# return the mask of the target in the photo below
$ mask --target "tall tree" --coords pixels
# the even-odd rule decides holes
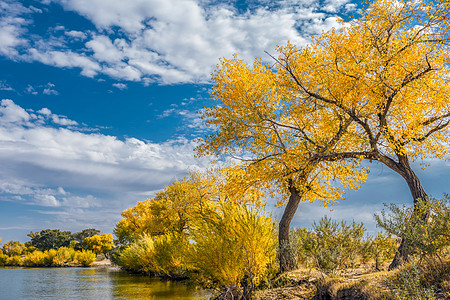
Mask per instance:
[[[447,51],[446,5],[443,1],[439,7],[425,5],[419,1],[378,0],[373,2],[365,11],[361,17],[342,27],[315,37],[310,45],[302,48],[289,44],[278,48],[279,55],[274,66],[265,66],[258,60],[251,68],[237,59],[225,60],[213,77],[215,84],[212,94],[219,102],[219,106],[206,110],[205,119],[218,130],[205,140],[199,151],[237,155],[247,161],[245,168],[258,170],[253,177],[268,182],[276,182],[282,193],[290,196],[280,226],[280,245],[285,239],[287,228],[300,199],[328,201],[339,197],[340,193],[330,185],[333,178],[338,178],[344,186],[355,187],[355,182],[360,183],[362,176],[350,174],[359,160],[366,159],[382,163],[401,175],[409,186],[415,204],[421,199],[426,201],[428,196],[410,165],[413,160],[429,157],[443,158],[448,151],[450,108],[447,65],[449,58]],[[403,242],[390,268],[407,259],[407,249]]]
[[[281,84],[287,88],[291,94],[302,99],[310,105],[323,106],[349,117],[356,125],[351,132],[356,138],[356,142],[344,151],[334,153],[317,159],[334,159],[361,158],[382,163],[403,177],[409,187],[415,207],[419,201],[427,201],[428,196],[410,164],[414,160],[432,157],[443,158],[448,152],[450,113],[450,86],[448,82],[448,67],[447,30],[445,10],[438,11],[434,6],[426,6],[422,1],[407,1],[379,0],[372,3],[361,17],[342,29],[325,33],[315,39],[309,47],[297,48],[290,44],[279,48],[280,56],[277,60]],[[407,259],[407,243],[403,241],[395,258],[390,267],[392,269]]]
[[[216,128],[216,132],[205,139],[197,149],[200,154],[228,154],[241,160],[246,180],[241,180],[240,186],[257,186],[266,191],[283,196],[278,205],[286,205],[284,212],[279,224],[279,256],[281,270],[285,271],[295,268],[296,264],[289,244],[289,230],[290,224],[300,202],[305,200],[314,201],[318,200],[323,201],[324,205],[343,197],[343,188],[357,188],[366,178],[365,169],[358,169],[358,159],[324,161],[316,158],[346,150],[354,141],[353,136],[348,134],[353,122],[350,117],[336,112],[325,107],[315,106],[307,104],[300,98],[293,97],[287,89],[279,84],[278,74],[269,66],[265,65],[258,60],[251,66],[236,58],[224,61],[213,77],[215,83],[212,94],[220,105],[205,110],[205,117],[210,125]],[[341,189],[334,183],[340,182]]]

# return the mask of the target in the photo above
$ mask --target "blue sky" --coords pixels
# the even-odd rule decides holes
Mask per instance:
[[[153,195],[172,180],[183,177],[189,169],[206,168],[209,162],[208,158],[194,158],[195,138],[204,136],[207,132],[196,112],[213,104],[209,97],[210,75],[221,57],[231,57],[234,53],[250,62],[256,57],[271,60],[263,51],[273,52],[275,45],[288,41],[305,46],[311,36],[338,25],[336,17],[346,18],[357,13],[358,5],[350,0],[324,1],[302,0],[256,1],[174,0],[35,0],[22,1],[0,0],[0,239],[27,241],[27,232],[52,228],[74,231],[92,227],[111,233],[121,211]],[[360,191],[349,193],[346,200],[328,209],[309,203],[301,204],[293,225],[308,225],[325,214],[337,219],[364,221],[372,232],[376,230],[373,223],[373,213],[383,208],[382,202],[410,203],[410,196],[407,187],[400,177],[384,167],[371,165],[371,173],[367,182]],[[447,189],[450,172],[448,163],[431,160],[431,167],[424,172],[415,165],[428,193],[439,198]],[[278,217],[281,211],[271,208]]]

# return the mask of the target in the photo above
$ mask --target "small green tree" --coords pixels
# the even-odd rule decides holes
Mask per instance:
[[[379,214],[374,214],[379,227],[383,228],[386,232],[395,236],[402,238],[409,252],[414,255],[418,255],[421,259],[427,257],[434,257],[441,258],[443,250],[450,245],[450,207],[448,194],[441,200],[431,199],[428,201],[419,201],[415,207],[398,206],[394,204],[384,205],[389,209],[389,213],[384,210]]]

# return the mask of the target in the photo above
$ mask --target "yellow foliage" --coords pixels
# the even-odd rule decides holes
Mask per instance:
[[[22,260],[20,255],[15,255],[7,257],[5,264],[5,265],[14,266],[21,266],[22,264]]]
[[[256,205],[261,205],[263,196],[262,192],[253,186],[245,185],[246,178],[239,168],[217,168],[209,170],[204,173],[199,173],[191,172],[190,176],[178,181],[173,182],[169,185],[161,192],[157,193],[155,198],[141,202],[138,202],[136,206],[122,212],[123,219],[116,225],[114,232],[117,237],[120,244],[128,244],[144,233],[153,236],[164,235],[170,233],[176,233],[180,234],[184,232],[189,228],[193,218],[204,210],[211,206],[215,202],[222,200],[230,200],[245,203],[252,203]]]
[[[189,246],[189,242],[185,236],[178,234],[168,234],[152,237],[146,234],[144,234],[121,252],[119,264],[126,269],[136,271],[147,273],[163,275],[171,277],[174,276],[183,276],[184,271],[187,269],[186,258],[186,253]]]
[[[95,235],[91,237],[86,237],[83,242],[83,245],[86,249],[91,250],[96,254],[105,253],[111,250],[113,246],[113,238],[112,234],[107,234],[105,233],[101,235]]]
[[[197,149],[200,154],[229,154],[243,159],[243,168],[250,173],[249,177],[267,184],[266,188],[275,187],[274,195],[279,193],[285,196],[279,203],[284,205],[290,182],[297,189],[303,200],[330,202],[343,197],[343,188],[357,189],[366,178],[367,170],[358,168],[361,159],[378,160],[400,173],[410,168],[408,160],[429,157],[443,158],[448,152],[450,113],[448,74],[449,55],[447,41],[449,2],[437,1],[436,5],[428,6],[421,1],[375,0],[358,19],[314,38],[307,47],[297,47],[289,43],[277,49],[278,57],[274,57],[274,64],[266,65],[258,58],[251,66],[238,58],[223,59],[213,75],[215,84],[211,94],[219,105],[205,110],[203,116],[207,124],[217,129],[215,133],[207,137]]]
[[[275,266],[276,252],[276,235],[273,220],[265,214],[263,209],[252,208],[244,205],[231,202],[222,202],[218,204],[218,209],[210,209],[204,212],[196,222],[192,235],[193,244],[191,255],[192,264],[204,278],[221,286],[241,286],[241,282],[244,278],[256,285],[265,279]]]
[[[23,265],[29,267],[34,267],[45,266],[46,264],[45,253],[41,251],[37,250],[34,251],[30,253],[25,256],[23,261]]]
[[[83,250],[81,251],[77,251],[75,257],[74,261],[80,264],[85,267],[87,267],[91,265],[95,260],[96,258],[96,254],[93,252],[89,250]]]

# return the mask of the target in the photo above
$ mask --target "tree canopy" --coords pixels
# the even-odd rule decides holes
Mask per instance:
[[[300,200],[321,200],[326,203],[343,197],[342,187],[357,188],[365,179],[365,170],[358,167],[362,159],[383,163],[404,178],[410,189],[415,205],[419,199],[426,200],[428,196],[410,165],[410,161],[432,157],[443,158],[448,152],[450,113],[447,41],[447,7],[445,2],[427,3],[420,1],[407,1],[379,0],[371,3],[359,18],[347,23],[342,22],[340,27],[312,38],[311,44],[302,47],[289,44],[278,47],[273,65],[264,64],[258,58],[251,67],[236,57],[224,60],[213,75],[214,84],[212,95],[219,105],[205,110],[204,117],[208,124],[216,128],[216,132],[206,138],[198,149],[199,153],[227,154],[240,158],[249,178],[258,179],[260,185],[276,184],[276,192],[289,198],[280,226],[280,244],[288,239],[289,224]]]

